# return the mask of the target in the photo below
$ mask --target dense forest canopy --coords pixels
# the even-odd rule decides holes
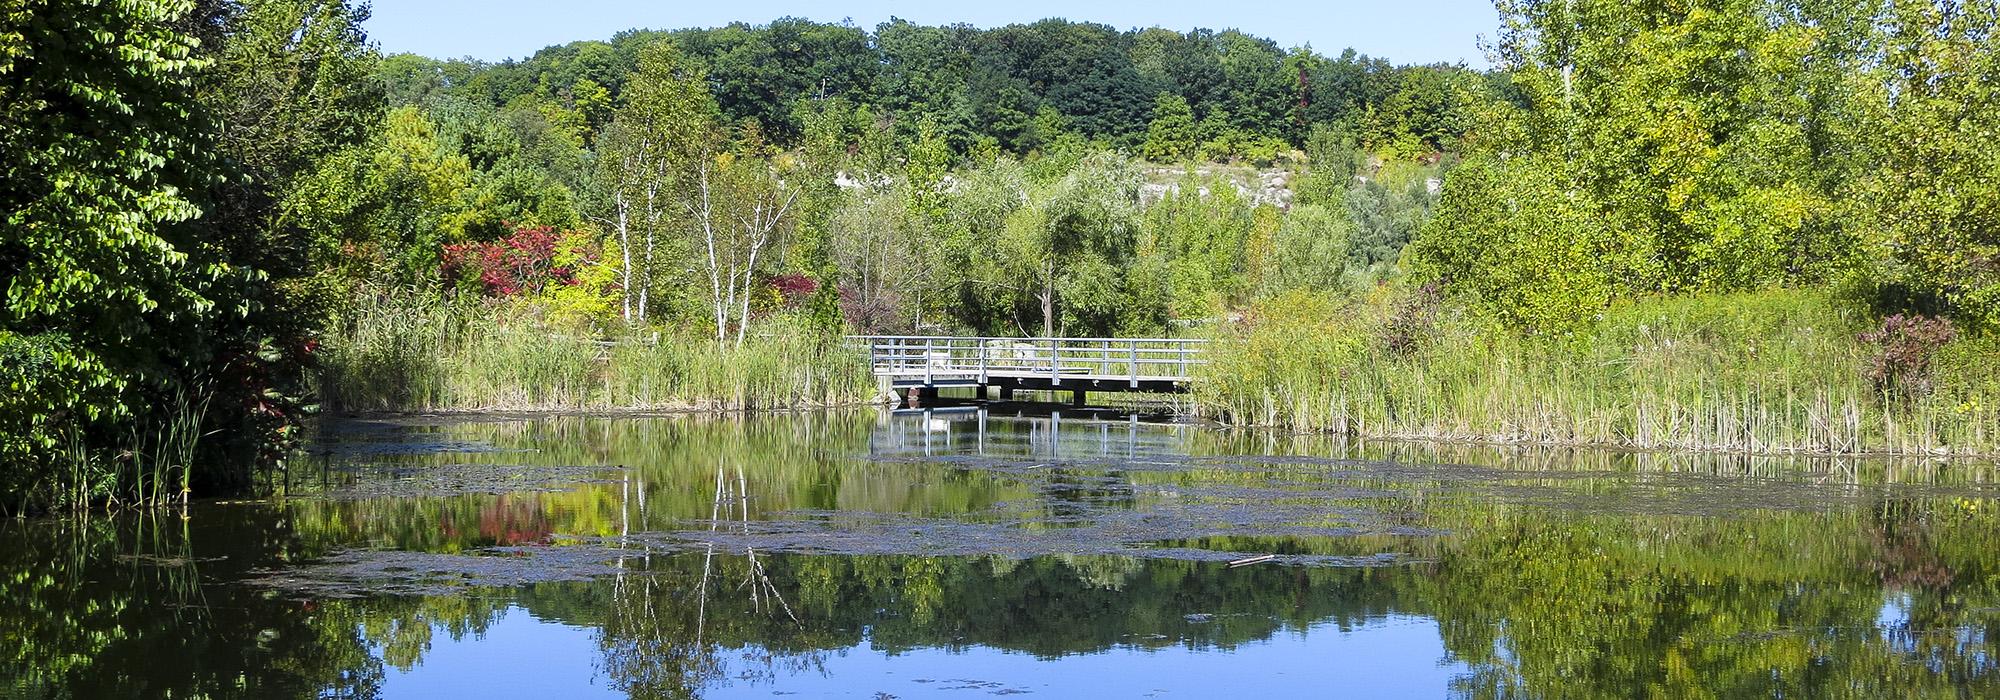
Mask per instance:
[[[798,146],[806,128],[803,111],[832,98],[871,107],[906,141],[930,123],[961,153],[981,144],[1023,154],[1067,131],[1120,148],[1135,148],[1144,140],[1159,97],[1177,95],[1190,107],[1192,120],[1217,134],[1276,139],[1300,147],[1313,124],[1346,122],[1375,136],[1414,134],[1436,145],[1457,134],[1456,89],[1475,89],[1486,77],[1460,66],[1403,66],[1347,51],[1333,58],[1302,48],[1289,48],[1237,31],[1147,29],[1120,31],[1109,26],[1055,19],[983,30],[968,25],[926,26],[895,19],[871,30],[786,17],[766,24],[661,31],[632,30],[610,38],[551,46],[524,60],[488,63],[400,54],[385,58],[381,72],[392,104],[435,108],[499,108],[546,100],[577,110],[591,128],[601,127],[620,103],[645,46],[668,41],[704,71],[723,116],[732,124],[753,119],[779,145]]]
[[[2000,122],[1995,0],[1671,0],[1502,0],[1491,71],[1290,48],[1238,31],[1134,29],[1056,19],[987,29],[890,21],[872,29],[791,19],[580,40],[500,64],[379,53],[365,38],[366,8],[338,0],[27,0],[0,11],[0,268],[6,275],[0,318],[0,491],[19,504],[161,499],[202,482],[190,463],[280,464],[313,400],[317,365],[407,354],[409,335],[377,334],[416,303],[477,309],[478,323],[588,339],[650,333],[732,349],[779,321],[824,339],[848,330],[1070,335],[1224,333],[1323,302],[1388,309],[1387,347],[1417,348],[1438,308],[1465,311],[1487,334],[1575,339],[1615,304],[1659,298],[1825,287],[1863,313],[1895,318],[1870,344],[1920,349],[2000,325],[2000,159],[1990,146]],[[1911,349],[1870,370],[1880,386],[1921,387],[1928,355]]]

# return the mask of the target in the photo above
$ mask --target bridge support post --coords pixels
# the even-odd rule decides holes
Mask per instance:
[[[1082,389],[1077,389],[1072,392],[1072,405],[1078,407],[1082,407],[1086,405],[1086,391]]]
[[[1010,401],[1014,399],[1014,387],[1010,385],[1004,384],[999,386],[999,398],[1003,401]]]

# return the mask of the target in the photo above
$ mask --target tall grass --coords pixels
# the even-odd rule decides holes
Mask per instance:
[[[181,390],[142,421],[133,421],[111,449],[90,449],[86,438],[75,427],[62,432],[60,448],[52,452],[52,464],[42,464],[31,471],[39,476],[22,492],[18,503],[0,504],[0,509],[16,512],[61,511],[79,512],[95,508],[155,508],[188,502],[199,463],[197,459],[208,402],[204,393],[198,397]]]
[[[1871,321],[1823,291],[1790,290],[1752,294],[1649,300],[1613,308],[1573,337],[1524,337],[1447,311],[1421,332],[1421,342],[1398,345],[1383,338],[1408,332],[1392,303],[1291,297],[1266,307],[1237,331],[1224,333],[1195,389],[1197,410],[1228,422],[1371,437],[1783,453],[1992,453],[2000,450],[2000,346],[1991,338],[1955,341],[1936,352],[1934,392],[1918,398],[1884,394],[1868,379],[1864,368],[1871,349],[1855,338]]]
[[[541,317],[533,306],[454,302],[411,295],[357,308],[344,317],[330,336],[319,387],[322,399],[338,410],[363,411],[485,410],[570,411],[611,410],[766,409],[860,403],[874,390],[864,360],[828,336],[781,317],[758,321],[741,347],[719,347],[711,337],[668,330],[637,330],[606,334]]]

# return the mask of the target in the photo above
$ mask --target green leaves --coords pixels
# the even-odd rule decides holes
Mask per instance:
[[[1145,140],[1141,150],[1144,156],[1153,162],[1172,163],[1184,161],[1193,157],[1199,144],[1193,113],[1185,98],[1176,94],[1163,92],[1156,99],[1151,122],[1148,127]]]
[[[206,179],[185,159],[202,141],[199,124],[189,119],[191,74],[208,63],[188,57],[196,42],[173,28],[190,7],[186,2],[69,3],[36,1],[0,16],[0,53],[13,76],[0,87],[0,151],[10,154],[0,165],[0,211],[6,211],[9,225],[0,229],[0,262],[7,272],[0,307],[0,332],[10,330],[46,339],[30,357],[75,357],[67,384],[121,389],[156,351],[141,336],[149,316],[163,304],[177,308],[205,302],[199,281],[188,277],[185,233],[175,227],[202,214],[187,193]],[[0,398],[0,421],[32,430],[45,430],[58,414],[82,413],[81,394],[57,391]]]
[[[1514,327],[1551,334],[1564,334],[1604,307],[1616,293],[1630,290],[1622,274],[1632,269],[1637,248],[1613,233],[1592,211],[1592,204],[1567,184],[1564,164],[1545,158],[1504,159],[1484,155],[1461,164],[1451,175],[1436,214],[1412,248],[1419,278],[1444,282],[1446,287],[1470,298],[1476,308]]]
[[[1974,329],[2000,329],[2000,178],[2000,154],[1992,147],[2000,129],[2000,110],[1995,107],[2000,81],[2000,50],[1992,39],[2000,24],[2000,4],[1990,0],[1948,5],[1909,1],[1890,2],[1880,37],[1888,62],[1858,78],[1854,92],[1864,105],[1871,127],[1861,133],[1863,143],[1878,155],[1880,166],[1864,171],[1851,186],[1854,216],[1869,230],[1870,253],[1885,267],[1886,291],[1903,290],[1910,298],[1901,302],[1918,310],[1953,312]]]

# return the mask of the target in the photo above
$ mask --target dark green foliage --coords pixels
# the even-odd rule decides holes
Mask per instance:
[[[5,270],[5,304],[0,313],[0,416],[9,436],[0,447],[7,499],[0,508],[82,506],[108,499],[155,502],[167,498],[167,474],[177,473],[174,498],[191,486],[242,483],[254,467],[276,465],[293,439],[319,294],[311,283],[307,238],[295,229],[272,225],[275,205],[293,177],[373,124],[368,53],[360,47],[359,14],[338,2],[191,3],[162,1],[113,3],[33,2],[0,13],[0,143],[7,157],[0,191],[0,270]]]
[[[723,116],[732,124],[753,119],[778,145],[797,146],[806,133],[798,103],[837,98],[880,108],[903,138],[913,137],[919,124],[935,123],[959,153],[969,153],[984,139],[1020,155],[1047,146],[1055,135],[1033,123],[1044,110],[1060,116],[1066,130],[1109,145],[1135,148],[1145,139],[1148,122],[1162,91],[1182,97],[1197,119],[1210,119],[1218,128],[1200,139],[1245,144],[1265,140],[1298,147],[1311,124],[1341,121],[1360,125],[1376,112],[1388,115],[1371,136],[1395,137],[1414,127],[1417,139],[1436,148],[1457,138],[1462,120],[1455,119],[1460,95],[1441,86],[1479,84],[1475,73],[1460,67],[1400,68],[1348,52],[1333,60],[1299,49],[1288,54],[1272,41],[1233,31],[1147,29],[1121,32],[1108,26],[1054,19],[982,30],[965,25],[926,26],[893,19],[872,31],[787,17],[767,24],[621,33],[608,41],[580,41],[545,49],[525,60],[482,65],[405,56],[389,57],[381,72],[393,104],[425,104],[464,99],[498,108],[530,94],[583,112],[591,129],[599,128],[621,95],[643,46],[669,40],[709,74]]]
[[[134,420],[180,362],[207,357],[173,357],[155,334],[184,332],[215,304],[211,282],[241,279],[242,272],[209,255],[193,258],[196,230],[186,224],[202,212],[190,195],[213,181],[214,173],[201,168],[207,143],[192,95],[194,73],[205,67],[192,38],[173,30],[189,9],[183,4],[35,2],[0,11],[0,117],[0,213],[0,270],[4,270],[4,306],[0,306],[0,381],[10,388],[0,398],[0,421],[10,429],[0,461],[12,485],[35,481],[54,458],[58,434]]]

